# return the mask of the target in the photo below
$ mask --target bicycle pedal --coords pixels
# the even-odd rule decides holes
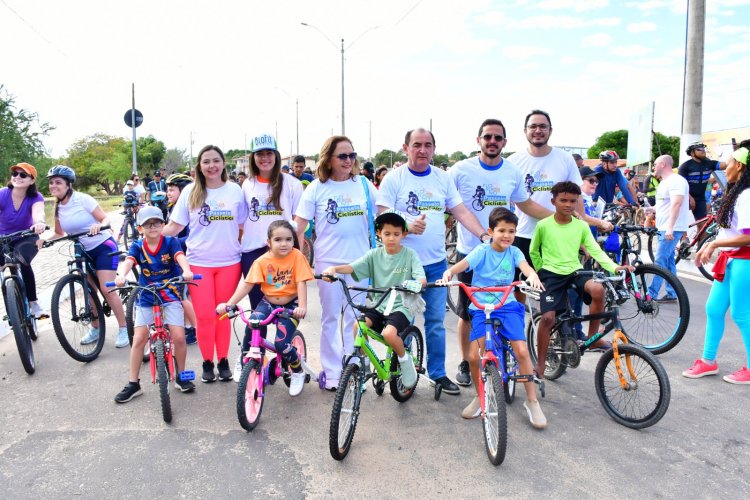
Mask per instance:
[[[195,372],[192,370],[185,370],[179,373],[179,380],[184,382],[185,381],[191,381],[195,380]]]
[[[36,317],[37,320],[48,319],[50,318],[50,315],[48,314],[42,314]]]

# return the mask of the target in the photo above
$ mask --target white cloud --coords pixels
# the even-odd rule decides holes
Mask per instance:
[[[668,8],[675,12],[685,12],[685,0],[653,0],[649,1],[628,2],[624,4],[626,8],[635,8],[645,13],[652,13],[652,11],[660,9]]]
[[[653,48],[646,47],[639,45],[631,45],[629,46],[624,46],[616,47],[612,49],[612,53],[619,56],[624,57],[639,57],[644,56],[653,52]]]
[[[566,55],[566,56],[561,57],[560,62],[564,65],[577,65],[583,62],[583,59],[582,59],[578,57]]]
[[[554,10],[565,9],[569,10],[572,9],[579,12],[597,9],[605,7],[609,4],[609,0],[543,0],[537,4],[536,7],[543,10]]]
[[[619,17],[599,18],[590,20],[583,18],[571,16],[546,16],[532,16],[521,20],[511,26],[518,29],[547,29],[551,28],[564,29],[572,29],[589,28],[593,26],[600,27],[611,27],[620,25],[622,21]]]
[[[641,22],[637,23],[628,24],[627,28],[628,32],[637,33],[655,31],[658,26],[654,23],[650,22]]]
[[[726,35],[745,33],[750,32],[750,27],[746,26],[736,25],[725,25],[717,27],[714,31],[721,34]]]
[[[593,34],[583,38],[581,41],[581,47],[601,47],[608,46],[611,42],[612,39],[610,35],[603,33]]]
[[[524,45],[510,45],[504,47],[503,50],[504,55],[509,58],[521,60],[538,56],[547,55],[551,53],[550,48],[536,46]]]

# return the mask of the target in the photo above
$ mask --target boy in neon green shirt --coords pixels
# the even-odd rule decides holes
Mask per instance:
[[[538,377],[543,378],[551,329],[554,323],[556,312],[566,309],[566,296],[571,284],[575,283],[577,289],[589,306],[590,315],[604,311],[604,287],[587,276],[576,277],[575,272],[583,268],[579,260],[579,249],[582,245],[603,268],[612,273],[624,270],[633,270],[633,266],[617,266],[596,243],[587,223],[573,217],[581,191],[577,184],[568,181],[555,184],[551,190],[553,204],[556,210],[554,214],[538,222],[530,244],[530,254],[532,262],[545,289],[540,295],[541,320],[539,324],[537,340],[537,366],[536,370]],[[588,339],[597,334],[600,320],[590,320]],[[606,348],[610,346],[607,341],[599,340],[592,347]]]

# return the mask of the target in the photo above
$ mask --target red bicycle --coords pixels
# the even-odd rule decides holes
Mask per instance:
[[[683,259],[690,260],[692,248],[696,246],[696,252],[700,251],[703,247],[716,238],[719,228],[715,212],[712,208],[712,213],[701,219],[690,224],[689,228],[698,227],[693,237],[682,240],[677,247],[675,253],[675,264]],[[698,269],[705,278],[713,280],[712,270],[719,252],[715,252],[709,262],[698,266]],[[656,249],[658,245],[658,234],[650,233],[648,239],[648,252],[652,262],[655,262]]]

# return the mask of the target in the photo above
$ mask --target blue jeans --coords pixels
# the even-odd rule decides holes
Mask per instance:
[[[429,377],[433,380],[446,376],[445,365],[446,343],[446,336],[444,321],[446,312],[447,288],[443,287],[426,288],[422,295],[426,303],[426,308],[424,313],[425,325],[425,336],[427,355],[427,368]],[[441,279],[447,267],[447,262],[443,260],[423,267],[428,283]]]
[[[665,231],[658,231],[658,245],[655,257],[655,264],[666,269],[676,276],[677,273],[675,261],[675,255],[676,249],[685,231],[674,231],[672,240],[665,239]],[[655,276],[651,284],[647,290],[653,299],[657,298],[662,286],[663,279],[659,276]],[[673,298],[678,297],[675,291],[667,282],[665,285],[666,295]]]

